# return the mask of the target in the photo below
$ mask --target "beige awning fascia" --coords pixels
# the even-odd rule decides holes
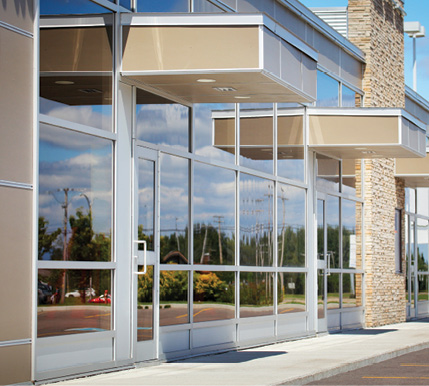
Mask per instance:
[[[308,108],[309,134],[309,146],[312,150],[331,157],[342,159],[377,158],[403,158],[424,157],[426,153],[426,126],[420,121],[402,109],[392,108]]]
[[[405,186],[414,188],[421,187],[429,187],[429,157],[427,152],[425,157],[417,159],[413,158],[409,158],[397,159],[395,162],[395,177],[402,178],[405,182]]]
[[[305,42],[264,14],[206,14],[202,15],[190,14],[186,15],[146,14],[121,14],[121,20],[123,27],[123,53],[121,75],[135,82],[143,84],[191,103],[281,102],[305,103],[314,101],[316,97],[317,52]]]

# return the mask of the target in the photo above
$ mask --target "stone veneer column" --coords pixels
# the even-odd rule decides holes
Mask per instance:
[[[394,177],[394,159],[369,159],[364,161],[364,203],[365,261],[365,291],[366,325],[370,327],[405,321],[406,317],[405,284],[405,275],[395,273],[395,208],[404,209],[405,194],[403,181]],[[366,53],[366,64],[363,77],[364,107],[405,107],[404,70],[403,17],[391,0],[349,0],[348,10],[349,24],[349,40]],[[402,270],[405,272],[405,262]]]

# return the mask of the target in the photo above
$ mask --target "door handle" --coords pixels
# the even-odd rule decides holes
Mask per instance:
[[[145,275],[147,271],[147,263],[146,254],[147,248],[146,241],[144,240],[135,240],[134,243],[136,243],[138,245],[143,244],[143,251],[144,265],[144,269],[143,271],[139,271],[133,272],[137,275]],[[138,259],[138,255],[133,257],[137,260]]]

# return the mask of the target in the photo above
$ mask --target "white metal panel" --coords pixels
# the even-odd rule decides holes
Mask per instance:
[[[37,372],[43,372],[60,368],[70,367],[112,361],[113,359],[113,338],[101,333],[89,333],[60,337],[39,339],[36,352],[36,366]],[[67,340],[67,345],[62,342]]]
[[[361,308],[356,308],[354,309],[345,309],[341,314],[341,327],[344,328],[359,327],[363,326],[364,322],[363,313],[363,309]]]
[[[308,332],[306,327],[307,325],[307,313],[298,313],[295,315],[291,315],[287,318],[279,318],[277,322],[277,335],[280,337],[291,337],[299,335],[304,335]]]
[[[176,351],[180,351],[189,350],[189,330],[185,330],[169,332],[166,332],[161,329],[160,331],[159,348],[159,352],[160,356],[163,354]]]
[[[239,327],[239,341],[242,343],[248,341],[252,341],[257,340],[261,338],[272,338],[275,336],[274,325],[274,321],[272,320],[258,323],[240,324]]]
[[[231,325],[219,326],[215,327],[194,329],[192,332],[193,338],[193,348],[201,347],[236,342],[236,324]]]

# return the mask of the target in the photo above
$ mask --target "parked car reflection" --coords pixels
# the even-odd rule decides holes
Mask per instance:
[[[110,304],[111,302],[111,295],[107,294],[109,295],[100,295],[100,296],[89,300],[90,303],[105,303]]]

